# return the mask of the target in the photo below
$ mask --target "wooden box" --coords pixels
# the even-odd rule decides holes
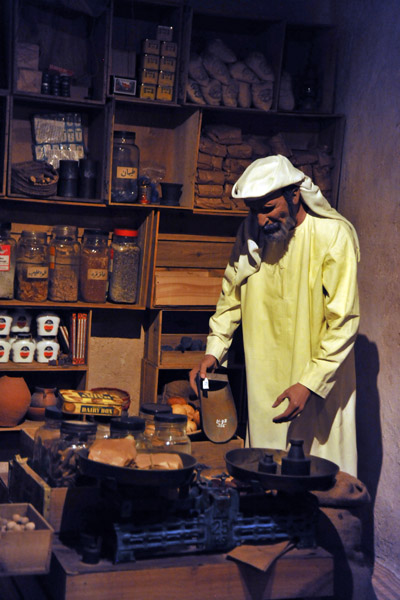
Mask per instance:
[[[56,533],[78,531],[85,519],[86,512],[91,506],[95,506],[98,500],[99,490],[96,484],[76,487],[61,487],[57,488],[51,487],[28,463],[28,459],[17,456],[10,462],[8,479],[9,495],[11,502],[30,502],[50,524]]]
[[[244,447],[244,440],[238,437],[236,437],[229,441],[224,443],[215,443],[208,441],[204,441],[192,442],[192,454],[196,459],[198,463],[205,464],[214,471],[226,471],[225,455],[228,451]]]
[[[0,576],[13,576],[39,574],[44,574],[48,573],[50,564],[53,529],[32,505],[28,503],[19,503],[15,504],[0,504],[0,518],[12,519],[13,514],[18,514],[23,517],[28,517],[30,521],[35,522],[35,529],[27,531],[11,531],[0,532]]]

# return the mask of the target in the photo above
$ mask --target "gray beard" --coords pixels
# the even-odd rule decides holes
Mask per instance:
[[[283,242],[287,241],[293,232],[293,230],[296,226],[296,222],[294,218],[290,216],[288,216],[285,221],[286,222],[280,223],[272,224],[262,227],[262,232],[264,237],[264,241],[270,243]]]

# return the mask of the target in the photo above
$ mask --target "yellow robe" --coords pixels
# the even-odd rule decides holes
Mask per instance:
[[[356,476],[357,464],[355,420],[355,375],[353,347],[359,324],[359,313],[357,279],[357,257],[350,228],[343,221],[307,214],[305,220],[297,227],[288,245],[282,243],[268,245],[261,257],[259,269],[237,284],[237,262],[226,267],[221,295],[215,313],[211,318],[206,353],[214,355],[223,364],[235,329],[242,320],[247,379],[249,420],[247,444],[253,447],[286,449],[290,438],[303,438],[305,452],[334,461],[344,471]],[[285,389],[299,381],[313,392],[301,416],[290,423],[274,424],[271,419],[286,410],[286,401],[273,410],[272,403]]]

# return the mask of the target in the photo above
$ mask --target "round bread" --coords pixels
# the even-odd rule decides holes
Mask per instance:
[[[178,404],[173,404],[172,407],[172,412],[175,414],[180,414],[188,416],[184,405]]]
[[[183,405],[187,404],[187,400],[183,397],[179,396],[171,396],[171,397],[167,399],[167,402],[170,406],[178,404]]]
[[[188,433],[194,433],[198,428],[196,424],[193,420],[188,420],[186,427],[187,434]]]

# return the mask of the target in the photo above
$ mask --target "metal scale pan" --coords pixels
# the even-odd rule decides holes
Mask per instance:
[[[258,481],[265,490],[274,490],[283,491],[291,493],[299,493],[309,491],[321,491],[330,489],[335,484],[335,477],[340,468],[335,463],[315,456],[307,456],[311,461],[309,475],[291,475],[281,474],[281,463],[282,457],[288,456],[285,451],[269,449],[253,448],[245,448],[243,449],[235,449],[227,452],[225,456],[226,466],[229,474],[237,480],[244,482]],[[259,471],[258,466],[259,461],[263,458],[266,453],[273,455],[273,459],[277,464],[277,472],[273,474]]]
[[[190,455],[179,452],[171,452],[169,453],[179,455],[183,464],[183,468],[174,470],[148,470],[125,467],[120,467],[92,460],[88,458],[88,449],[79,451],[79,468],[83,474],[92,477],[102,480],[107,479],[112,479],[118,483],[133,486],[144,486],[176,488],[190,483],[194,469],[197,463],[196,459]],[[163,454],[168,452],[163,450]]]

